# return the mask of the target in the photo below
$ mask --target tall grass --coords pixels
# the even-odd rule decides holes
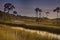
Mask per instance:
[[[60,27],[50,27],[46,26],[48,27],[44,26],[35,26],[29,25],[21,24],[9,23],[0,22],[0,24],[2,24],[11,26],[18,27],[16,26],[21,27],[28,29],[36,30],[40,30],[45,31],[52,33],[60,34]]]
[[[22,30],[12,29],[11,30],[10,26],[2,25],[0,25],[0,40],[57,40],[57,38],[53,38],[51,36],[51,38],[47,36],[49,35],[43,36],[41,35],[36,33],[36,32],[33,33]]]

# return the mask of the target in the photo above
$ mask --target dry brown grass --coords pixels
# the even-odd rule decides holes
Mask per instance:
[[[50,38],[48,38],[48,35],[45,36],[42,36],[38,34],[35,31],[34,33],[31,33],[31,32],[27,32],[23,30],[19,30],[19,29],[11,29],[11,27],[6,25],[0,25],[0,40],[51,40]],[[12,27],[14,27],[12,26]],[[52,39],[53,39],[53,38]]]

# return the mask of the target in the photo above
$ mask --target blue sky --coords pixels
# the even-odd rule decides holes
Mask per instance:
[[[54,10],[58,5],[60,8],[60,0],[0,0],[0,10],[3,10],[4,7],[3,7],[5,3],[12,3],[15,7],[17,9],[15,9],[18,13],[18,15],[29,16],[35,16],[35,11],[33,10],[37,7],[40,7],[38,8],[42,9],[43,13],[42,11],[42,17],[47,15],[44,13],[47,11],[49,11],[50,12],[49,17],[50,18],[56,18],[56,13],[53,12],[53,8]],[[12,13],[12,11],[9,12]],[[59,15],[60,15],[60,14],[59,13]]]

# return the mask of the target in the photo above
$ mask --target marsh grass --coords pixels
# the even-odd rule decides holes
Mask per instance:
[[[0,25],[0,40],[56,40],[58,38],[54,38],[50,37],[52,38],[48,37],[48,34],[47,34],[44,36],[40,35],[42,34],[37,34],[35,31],[34,33],[28,32],[24,30],[14,29],[12,29],[10,28],[15,26],[2,25]]]

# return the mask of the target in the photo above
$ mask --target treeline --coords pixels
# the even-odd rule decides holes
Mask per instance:
[[[7,13],[0,11],[0,19],[6,19],[4,20],[10,19],[8,20],[13,19],[17,19],[15,20],[20,19],[22,19],[20,18],[25,19],[34,19],[36,18],[24,16],[18,15]]]
[[[22,18],[23,19],[33,19],[34,20],[38,17],[31,17],[18,15],[7,13],[9,12],[4,12],[0,10],[0,19],[9,20],[13,19],[16,20],[14,19],[19,20]],[[45,17],[44,19],[49,19]],[[40,18],[38,19],[42,19],[44,18]]]

